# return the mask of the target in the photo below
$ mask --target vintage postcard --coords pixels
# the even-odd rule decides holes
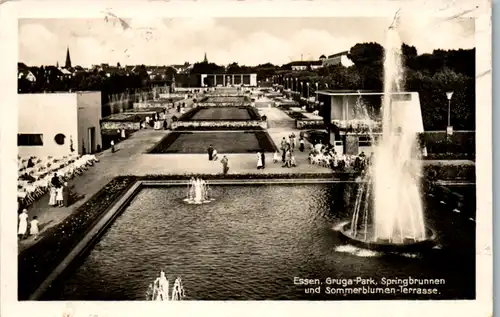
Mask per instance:
[[[2,200],[1,245],[2,316],[79,316],[218,315],[413,316],[492,316],[491,10],[489,1],[462,1],[274,1],[262,2],[242,1],[6,2],[1,5],[2,72],[0,76],[2,96]]]

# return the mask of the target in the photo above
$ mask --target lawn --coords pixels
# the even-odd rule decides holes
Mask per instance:
[[[236,121],[257,120],[261,120],[257,110],[253,108],[249,107],[235,107],[227,106],[225,107],[200,107],[194,108],[181,116],[180,120],[183,121]]]
[[[199,120],[250,120],[252,119],[249,112],[247,108],[229,107],[215,107],[211,108],[202,108],[189,119],[194,121]]]
[[[275,152],[277,148],[273,141],[265,131],[240,132],[226,131],[224,132],[173,132],[168,135],[153,148],[149,153],[154,154],[185,153],[190,153],[197,154],[206,153],[207,147],[211,144],[220,154],[231,153],[252,153],[260,151],[271,152]]]

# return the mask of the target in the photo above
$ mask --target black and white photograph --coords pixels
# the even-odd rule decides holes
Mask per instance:
[[[53,14],[16,13],[17,39],[10,38],[17,59],[9,60],[11,70],[17,60],[16,74],[4,73],[17,89],[13,96],[12,150],[1,177],[17,191],[17,199],[9,202],[9,223],[2,221],[2,258],[12,260],[9,270],[1,268],[14,282],[9,297],[20,303],[60,303],[56,317],[69,303],[95,301],[110,303],[241,301],[315,302],[319,305],[374,301],[385,304],[385,311],[401,300],[431,302],[437,307],[446,300],[483,304],[470,311],[492,314],[491,249],[491,42],[490,8],[486,1],[471,1],[469,5],[443,3],[416,13],[417,6],[388,5],[386,10],[353,2],[343,15],[341,6],[296,2],[282,15],[255,3],[228,3],[223,15],[224,2],[183,4],[164,3],[170,10],[149,7],[149,1],[85,8],[82,1],[71,15],[67,8]],[[82,317],[99,313],[78,309]],[[274,8],[287,5],[268,3]]]

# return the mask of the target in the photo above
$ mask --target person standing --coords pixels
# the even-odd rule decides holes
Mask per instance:
[[[214,160],[213,159],[213,152],[214,150],[211,144],[210,144],[208,148],[207,147],[208,159],[210,161]]]
[[[28,214],[27,209],[23,209],[22,213],[19,216],[18,236],[21,239],[25,238],[27,232],[28,224]]]
[[[304,152],[305,147],[304,142],[304,138],[302,137],[300,137],[299,142],[299,150],[302,152]]]
[[[61,184],[58,176],[57,173],[54,173],[53,177],[51,179],[51,185],[56,188],[60,186]]]
[[[263,168],[262,165],[262,156],[260,152],[258,152],[257,155],[257,169],[261,169]]]
[[[61,185],[57,188],[56,189],[56,202],[58,207],[62,207],[63,205],[63,185]]]
[[[221,163],[223,167],[223,175],[226,175],[228,173],[229,167],[228,162],[228,158],[224,155],[222,159],[221,158]]]
[[[63,206],[65,207],[69,206],[69,187],[67,182],[66,181],[63,185],[63,193],[62,191],[63,197]]]
[[[110,144],[111,146],[111,152],[114,153],[115,151],[115,149],[114,144],[115,146],[114,140],[111,140]]]
[[[280,145],[282,153],[282,160],[283,164],[285,162],[285,158],[287,142],[285,137],[284,136],[281,142],[281,145]]]
[[[39,222],[36,215],[34,216],[30,223],[30,234],[32,237],[33,235],[36,240],[38,238],[39,230],[39,226],[38,228]]]
[[[293,151],[295,148],[296,143],[296,139],[295,139],[296,137],[294,133],[292,132],[290,136],[289,135],[291,150]]]
[[[55,206],[56,204],[56,188],[54,186],[50,186],[49,206]]]
[[[262,169],[266,168],[265,167],[265,153],[263,150],[261,153]]]

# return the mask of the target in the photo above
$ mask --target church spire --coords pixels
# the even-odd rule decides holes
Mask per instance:
[[[71,60],[70,56],[69,47],[67,47],[67,51],[66,58],[65,67],[66,69],[71,68]]]
[[[205,63],[208,63],[207,55],[205,51],[204,58],[203,62]]]

